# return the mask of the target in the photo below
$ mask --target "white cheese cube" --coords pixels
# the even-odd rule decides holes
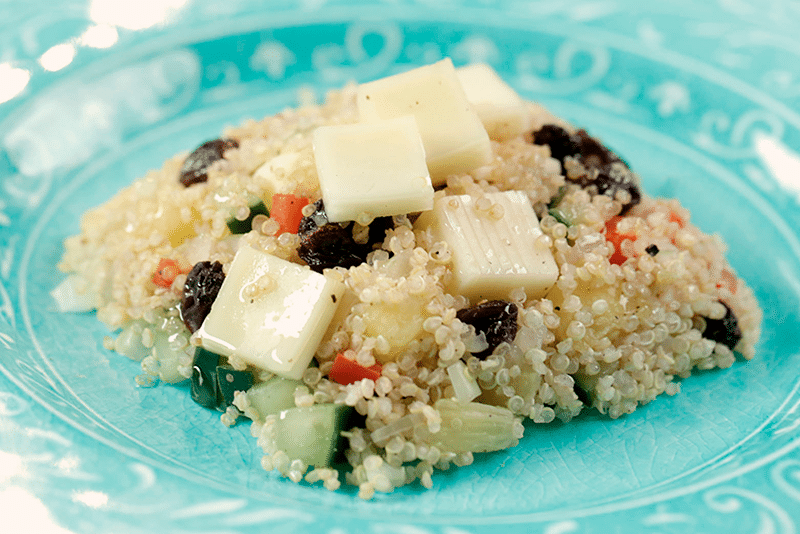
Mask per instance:
[[[491,206],[500,205],[492,210],[478,210],[476,205],[479,201],[468,195],[442,197],[436,200],[433,210],[424,214],[417,220],[416,226],[430,228],[436,239],[447,243],[452,254],[453,277],[448,289],[452,292],[463,293],[474,302],[484,299],[507,299],[511,290],[522,286],[529,298],[542,298],[555,283],[559,274],[559,270],[550,249],[539,245],[536,240],[542,233],[535,213],[526,194],[518,190],[484,195]]]
[[[450,59],[446,59],[436,63],[360,85],[358,89],[357,101],[361,122],[393,118],[411,114],[415,117],[424,145],[428,168],[434,185],[443,184],[449,174],[465,172],[489,162],[492,156],[489,138],[477,114],[469,103]]]
[[[202,347],[227,357],[235,356],[257,367],[287,378],[300,379],[303,372],[308,366],[331,319],[344,290],[342,283],[304,267],[245,246],[239,250],[232,263],[215,301],[199,332]]]
[[[526,132],[530,125],[529,113],[525,102],[491,67],[485,64],[473,64],[456,69],[457,75],[464,89],[468,101],[472,104],[489,135],[491,139],[499,141],[507,140]]]
[[[428,210],[432,208],[434,191],[425,161],[425,153],[416,123],[412,115],[394,119],[365,123],[317,127],[313,135],[313,147],[318,177],[328,219],[332,222],[359,220],[359,215],[365,213],[372,217],[397,215]]]

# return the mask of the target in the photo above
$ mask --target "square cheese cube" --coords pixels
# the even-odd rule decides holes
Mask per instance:
[[[424,144],[428,168],[434,185],[443,184],[449,174],[465,172],[489,162],[492,156],[489,138],[477,114],[469,103],[450,59],[446,59],[436,63],[360,85],[358,89],[357,102],[361,121],[387,119],[412,114],[415,118]]]
[[[308,366],[333,315],[344,290],[342,283],[306,268],[244,245],[238,252],[232,263],[216,299],[199,332],[202,346],[208,350],[228,357],[235,356],[257,367],[287,378],[299,379]]]
[[[484,299],[507,299],[511,290],[518,287],[524,287],[529,298],[542,298],[555,283],[560,273],[550,249],[537,244],[535,239],[542,234],[537,217],[526,194],[517,190],[484,195],[492,206],[496,204],[502,208],[502,216],[498,216],[498,211],[478,210],[475,199],[469,195],[447,196],[437,199],[433,210],[422,215],[415,225],[430,228],[436,239],[447,242],[452,255],[453,277],[448,290],[455,293],[463,293],[474,302]]]
[[[500,77],[491,67],[485,64],[473,64],[456,69],[457,75],[464,89],[468,101],[472,104],[492,140],[503,141],[526,132],[530,126],[529,112],[525,103],[519,95],[507,84]]]
[[[434,191],[425,161],[425,153],[416,123],[412,116],[408,115],[403,117],[366,123],[317,127],[313,134],[313,147],[318,176],[327,215],[331,222],[359,220],[359,214],[366,213],[372,217],[396,215],[432,209]]]

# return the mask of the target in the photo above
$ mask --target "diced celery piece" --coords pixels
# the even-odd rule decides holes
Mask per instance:
[[[340,434],[349,418],[352,408],[346,405],[330,404],[318,404],[308,407],[301,407],[284,410],[277,415],[274,427],[274,443],[276,450],[282,450],[292,459],[298,459],[310,466],[321,467],[330,466],[337,452],[342,446],[343,439]]]
[[[276,376],[268,381],[255,385],[247,391],[247,399],[250,406],[259,415],[258,419],[263,420],[270,414],[277,413],[295,407],[294,393],[296,388],[303,385],[303,381],[279,377]]]
[[[568,227],[572,225],[571,221],[569,219],[561,209],[557,208],[551,208],[548,210],[548,214],[555,218],[559,223],[563,224]]]
[[[440,413],[442,420],[440,431],[431,435],[430,443],[441,449],[456,452],[483,452],[494,451],[516,446],[519,438],[515,435],[515,428],[516,418],[510,410],[501,407],[491,406],[475,402],[462,402],[450,399],[439,399],[434,406]]]

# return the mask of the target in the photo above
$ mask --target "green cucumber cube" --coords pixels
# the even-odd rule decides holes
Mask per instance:
[[[229,406],[233,405],[234,395],[234,391],[246,391],[250,389],[255,381],[252,372],[235,370],[230,365],[223,365],[216,368],[218,391],[219,408],[223,411]]]
[[[193,359],[192,365],[191,392],[191,397],[194,401],[203,406],[210,409],[216,409],[218,405],[218,389],[216,369],[220,362],[220,357],[219,355],[206,350],[201,347],[197,347]]]
[[[297,387],[304,385],[302,381],[280,377],[277,376],[267,381],[255,385],[247,391],[247,397],[249,404],[259,415],[259,419],[263,421],[268,415],[280,412],[295,407],[295,399],[294,392]]]
[[[285,410],[278,414],[275,421],[274,438],[276,449],[284,451],[291,459],[300,459],[309,466],[326,467],[331,465],[338,451],[344,447],[344,439],[341,434],[348,422],[353,409],[349,406],[336,404],[318,404],[307,407],[298,407]]]

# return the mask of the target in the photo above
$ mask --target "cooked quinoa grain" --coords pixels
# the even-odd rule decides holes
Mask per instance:
[[[189,332],[182,316],[182,299],[201,262],[220,262],[220,277],[229,273],[237,252],[245,247],[303,266],[299,251],[308,243],[302,232],[281,232],[284,223],[276,213],[255,215],[246,234],[231,234],[228,220],[247,221],[255,199],[269,208],[274,194],[291,194],[309,201],[300,214],[308,229],[333,224],[366,259],[319,270],[342,291],[330,296],[337,309],[317,345],[311,365],[296,380],[278,376],[236,355],[219,360],[230,369],[253,372],[254,387],[234,395],[233,405],[222,407],[221,421],[230,427],[242,416],[252,419],[252,434],[265,453],[261,465],[292,480],[336,490],[342,481],[358,487],[362,499],[411,483],[432,488],[435,470],[471,465],[474,454],[516,446],[523,433],[524,418],[543,425],[557,419],[567,422],[589,407],[616,419],[664,394],[675,395],[694,369],[728,368],[739,358],[753,359],[762,315],[751,290],[724,258],[725,246],[719,237],[700,232],[678,201],[648,197],[625,162],[597,142],[532,102],[524,105],[529,131],[502,141],[492,140],[487,164],[449,175],[433,195],[434,203],[470,197],[478,219],[502,223],[513,216],[495,194],[522,191],[539,221],[540,235],[525,246],[551,254],[557,270],[554,284],[540,296],[521,286],[509,288],[501,297],[477,300],[453,291],[458,251],[416,213],[385,217],[375,239],[377,221],[367,214],[354,223],[329,223],[313,205],[322,198],[311,135],[319,127],[358,122],[356,85],[330,93],[322,105],[307,105],[223,131],[226,149],[201,169],[208,179],[183,185],[187,154],[176,156],[82,217],[80,234],[67,239],[60,267],[97,299],[97,318],[120,332],[102,344],[142,363],[141,386],[192,378],[203,332]],[[332,438],[341,441],[340,455],[351,466],[343,478],[323,460],[314,465],[281,449],[282,418],[266,412],[258,390],[281,383],[290,409],[309,410],[336,405],[335,417],[348,420]],[[242,293],[253,301],[281,287],[282,279],[263,279]],[[154,282],[154,274],[164,258],[178,266],[174,280]],[[581,155],[578,139],[603,152],[606,163],[596,153]],[[600,179],[616,180],[613,187],[597,187]],[[557,160],[550,145],[559,140]]]

